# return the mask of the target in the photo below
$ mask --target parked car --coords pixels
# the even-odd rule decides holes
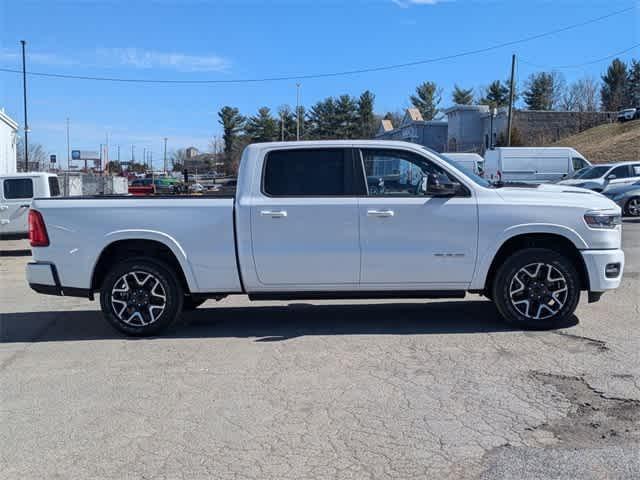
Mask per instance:
[[[395,141],[353,140],[261,143],[248,146],[242,155],[235,197],[198,196],[175,199],[160,197],[135,197],[80,199],[35,199],[29,218],[34,262],[27,265],[27,281],[39,293],[92,298],[98,292],[103,315],[114,327],[129,335],[154,335],[174,322],[182,310],[195,308],[207,298],[219,299],[231,294],[247,294],[251,300],[390,298],[462,298],[466,292],[481,293],[494,301],[502,317],[518,326],[539,329],[559,326],[574,313],[582,290],[589,292],[589,301],[597,301],[603,292],[619,287],[625,265],[621,246],[621,208],[601,194],[559,185],[496,186],[470,172],[461,171],[453,161],[420,145]],[[367,188],[368,177],[385,178],[385,171],[398,177],[379,192]]]
[[[608,188],[602,194],[609,198],[620,206],[624,215],[635,217],[640,217],[640,179],[634,183],[629,185],[624,185]]]
[[[632,108],[628,108],[618,112],[617,119],[619,122],[623,122],[632,120],[636,119],[640,117],[640,109]]]
[[[542,183],[556,181],[571,176],[574,172],[592,165],[581,154],[572,148],[562,147],[498,147],[485,151],[485,178],[495,182],[519,182]]]
[[[601,192],[608,188],[623,185],[629,185],[640,180],[640,161],[622,162],[596,165],[583,174],[578,178],[569,179],[559,182],[559,184],[579,187]]]
[[[0,236],[9,235],[26,235],[28,231],[28,210],[34,197],[53,197],[60,196],[60,189],[58,177],[54,174],[39,172],[6,174],[0,175]]]
[[[484,176],[484,159],[479,154],[473,153],[452,153],[446,152],[441,154],[456,162],[461,168],[466,169],[477,175]]]

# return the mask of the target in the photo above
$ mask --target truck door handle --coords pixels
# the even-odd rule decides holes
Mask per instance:
[[[0,207],[0,211],[8,210],[9,207],[6,205],[1,205]]]
[[[0,225],[5,225],[10,223],[10,220],[6,219],[2,219],[1,221],[0,219]]]
[[[287,212],[285,211],[279,211],[263,210],[259,212],[261,216],[268,216],[272,218],[280,218],[287,217]]]
[[[394,215],[394,211],[392,210],[368,210],[367,212],[367,216],[380,217],[393,217]]]

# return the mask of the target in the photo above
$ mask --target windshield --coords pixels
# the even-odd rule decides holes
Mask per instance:
[[[579,177],[579,178],[584,179],[593,179],[601,177],[612,167],[608,166],[597,166],[591,168],[586,172]]]
[[[426,147],[421,147],[425,150],[435,155],[446,163],[452,166],[463,174],[475,183],[483,187],[488,188],[493,188],[494,186],[488,181],[473,172],[473,171],[457,162],[433,150]]]

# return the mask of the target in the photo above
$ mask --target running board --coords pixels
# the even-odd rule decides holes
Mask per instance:
[[[448,298],[464,298],[467,292],[463,290],[429,290],[425,291],[320,291],[316,292],[312,291],[306,292],[268,292],[250,293],[248,296],[251,301],[259,301],[274,300],[278,301],[289,300],[342,300],[365,299],[425,299]]]

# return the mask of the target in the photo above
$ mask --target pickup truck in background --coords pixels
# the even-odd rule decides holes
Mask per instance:
[[[43,198],[60,196],[60,187],[57,175],[43,172],[27,172],[23,173],[0,174],[0,237],[19,235],[25,236],[28,232],[28,212],[33,198],[38,197]]]
[[[589,301],[597,301],[603,292],[620,286],[625,259],[621,247],[621,207],[599,194],[582,189],[556,185],[494,185],[468,171],[460,171],[451,160],[421,146],[403,142],[351,140],[250,144],[242,155],[235,197],[103,197],[35,199],[30,214],[30,235],[34,261],[26,266],[29,285],[39,293],[92,298],[98,292],[104,317],[119,331],[136,336],[157,334],[176,320],[184,309],[194,309],[208,298],[219,299],[232,294],[246,294],[252,300],[415,298],[463,298],[467,292],[480,293],[494,301],[501,316],[519,326],[539,329],[556,327],[574,312],[582,290],[588,292]]]

